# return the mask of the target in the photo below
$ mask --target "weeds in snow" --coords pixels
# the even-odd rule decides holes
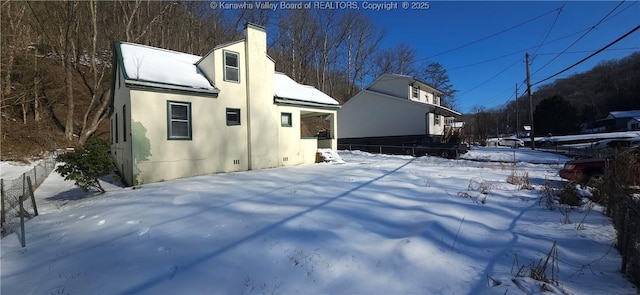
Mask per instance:
[[[454,249],[455,245],[456,242],[462,225],[464,221],[466,216],[463,216],[463,217],[459,226],[458,230],[457,230],[455,238],[451,247],[452,251]]]
[[[560,208],[560,212],[562,213],[563,217],[562,223],[565,224],[571,224],[571,219],[570,221],[569,213],[571,212],[571,208],[563,206],[561,207]]]
[[[553,291],[553,286],[559,286],[558,277],[559,268],[558,265],[558,260],[557,241],[555,241],[547,255],[539,260],[537,264],[533,263],[527,265],[523,265],[519,267],[516,277],[528,277],[540,282],[540,290],[544,292]],[[519,285],[518,281],[514,278],[513,282]],[[550,277],[547,273],[550,267]]]
[[[594,203],[590,201],[587,204],[587,211],[579,224],[577,225],[576,230],[584,230],[585,228],[584,223],[589,213],[590,213],[594,206]]]
[[[530,190],[534,189],[533,185],[530,182],[528,172],[524,172],[520,173],[514,169],[508,177],[507,180],[508,183],[518,186],[518,189],[523,190],[523,189]]]
[[[463,198],[467,198],[471,199],[474,203],[479,204],[486,204],[486,200],[491,190],[495,189],[495,184],[484,180],[471,179],[469,185],[468,183],[467,191],[462,191],[457,193],[457,196]],[[480,194],[474,195],[470,193],[477,190]]]
[[[542,195],[539,201],[539,203],[544,205],[547,209],[551,210],[555,210],[556,205],[555,200],[555,190],[547,180],[543,185]]]

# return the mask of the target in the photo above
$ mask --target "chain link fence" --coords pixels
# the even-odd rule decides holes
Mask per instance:
[[[640,149],[637,150],[618,154],[612,159],[612,164],[607,166],[603,183],[598,188],[601,194],[601,198],[600,202],[605,206],[607,215],[611,217],[614,226],[617,232],[617,239],[616,246],[622,257],[621,268],[621,272],[627,275],[631,282],[640,288]]]
[[[56,150],[28,171],[16,178],[10,179],[0,178],[1,208],[1,215],[0,219],[1,227],[1,235],[4,237],[14,232],[19,232],[24,247],[24,221],[38,215],[35,199],[33,196],[33,191],[40,186],[49,175],[56,168],[56,158],[62,151]]]

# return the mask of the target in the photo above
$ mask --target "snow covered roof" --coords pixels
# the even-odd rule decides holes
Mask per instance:
[[[165,85],[171,85],[189,88],[193,90],[207,90],[211,92],[217,92],[216,88],[198,68],[195,64],[202,58],[199,56],[137,44],[123,42],[116,44],[120,51],[125,77],[129,82],[134,81],[154,83]]]
[[[444,94],[444,92],[443,91],[438,89],[430,84],[422,80],[417,78],[417,77],[399,74],[398,74],[387,73],[383,74],[377,78],[365,88],[368,89],[373,85],[379,80],[388,79],[402,79],[408,81],[409,85],[410,83],[414,83],[416,82],[431,89],[436,92],[440,95]]]
[[[178,87],[183,90],[217,93],[220,91],[216,87],[197,66],[202,57],[185,53],[137,44],[122,42],[116,44],[122,63],[127,83],[149,86],[173,88]],[[283,73],[275,73],[275,96],[278,101],[299,104],[304,104],[318,106],[339,106],[339,102],[312,86],[299,84]]]
[[[299,84],[288,76],[282,73],[276,72],[275,75],[275,96],[278,101],[281,102],[293,101],[304,102],[315,104],[333,106],[338,106],[339,102],[312,86]]]
[[[629,111],[616,111],[610,112],[608,117],[606,118],[608,119],[623,118],[636,117],[640,117],[640,110],[633,110]]]

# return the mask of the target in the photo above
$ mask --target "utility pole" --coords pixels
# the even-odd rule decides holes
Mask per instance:
[[[530,78],[529,59],[529,55],[530,54],[526,53],[526,73],[527,91],[529,99],[530,109],[530,125],[531,123],[530,133],[531,149],[535,151],[534,130],[534,124],[533,107],[532,96]]]
[[[515,86],[515,100],[516,118],[516,137],[519,137],[519,118],[518,99],[518,83],[516,83]]]

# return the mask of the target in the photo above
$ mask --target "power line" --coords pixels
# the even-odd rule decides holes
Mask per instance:
[[[447,70],[449,71],[456,70],[477,65],[493,61],[517,54],[520,54],[533,49],[542,45],[548,45],[573,36],[588,30],[590,28],[586,28],[579,31],[572,33],[566,35],[536,46],[529,47],[524,49],[513,52],[497,57],[482,61],[466,65],[455,67]],[[550,55],[548,54],[536,54],[539,55]],[[587,52],[594,51],[591,50]]]
[[[605,50],[609,47],[620,41],[639,29],[640,29],[640,24],[633,29],[623,35],[607,45],[586,57],[570,66],[550,76],[535,83],[531,84],[533,86],[543,82],[552,78],[578,65],[599,53]]]
[[[482,86],[491,81],[500,75],[505,72],[516,64],[521,60],[519,59],[517,60],[508,66],[504,69],[494,75],[488,79],[473,87],[459,94],[461,95],[465,94],[474,90]]]
[[[537,52],[547,39],[555,26],[559,17],[563,10],[564,6],[564,5],[559,8],[558,13],[555,18],[550,28],[544,38],[537,47],[534,52],[534,54]]]
[[[640,47],[627,47],[623,48],[616,48],[608,49],[611,51],[633,50],[637,50],[640,49]],[[589,52],[593,52],[597,49],[592,49],[590,50],[585,50],[573,51],[565,52],[565,54],[585,53]],[[537,55],[539,56],[548,55],[554,55],[559,53],[538,53]]]
[[[557,8],[538,16],[516,25],[510,27],[501,31],[465,44],[436,54],[425,58],[424,59],[416,60],[416,62],[419,61],[426,60],[442,55],[455,51],[474,44],[494,37],[503,33],[511,30],[521,26],[528,23],[532,22],[558,10],[562,8]]]
[[[607,20],[608,16],[610,15],[621,6],[624,2],[625,1],[622,1],[594,25],[585,32],[585,33],[572,43],[566,48],[554,57],[541,67],[531,74],[534,75],[554,61],[558,58],[565,52],[572,47],[581,40],[588,34],[592,31],[599,25],[606,20]]]

